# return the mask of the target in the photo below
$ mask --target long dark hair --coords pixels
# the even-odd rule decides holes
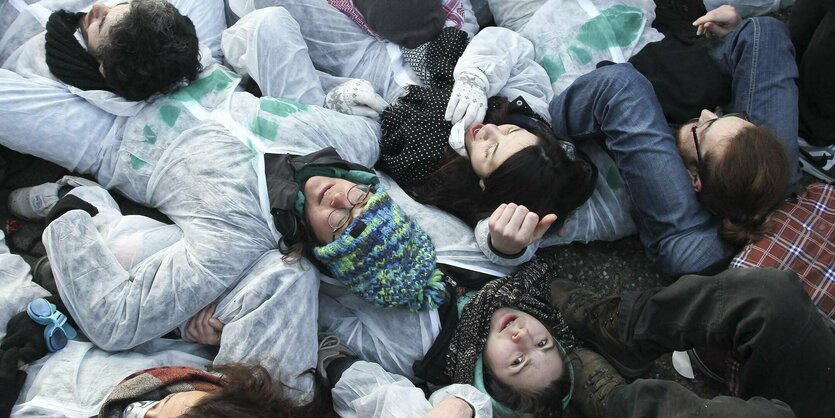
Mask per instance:
[[[309,403],[300,406],[292,403],[288,400],[278,386],[274,385],[269,372],[261,365],[228,364],[211,368],[211,370],[222,373],[222,382],[223,388],[220,392],[209,394],[189,409],[183,418],[200,417],[208,418],[239,417],[273,418],[278,417],[303,417],[324,416],[328,413],[330,403],[325,399],[327,390],[322,390],[325,386],[321,378],[317,377],[314,398]]]
[[[591,196],[596,179],[597,169],[577,150],[575,159],[570,158],[560,141],[547,125],[541,123],[534,129],[527,129],[538,138],[538,144],[523,149],[512,156],[483,180],[484,190],[480,185],[481,180],[471,168],[470,161],[448,148],[445,161],[440,168],[428,176],[425,182],[411,191],[415,199],[421,203],[435,206],[453,214],[473,227],[482,219],[489,217],[495,209],[503,203],[515,203],[526,207],[540,216],[555,213],[559,223]],[[490,99],[490,109],[484,123],[504,124],[508,119],[509,102],[505,98],[495,97]]]

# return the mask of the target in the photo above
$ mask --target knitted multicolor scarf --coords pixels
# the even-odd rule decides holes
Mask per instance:
[[[220,374],[187,367],[170,366],[150,369],[137,372],[124,379],[110,394],[103,404],[98,416],[100,418],[121,418],[124,410],[131,403],[144,400],[160,400],[172,393],[195,391],[216,392],[220,391],[222,387]]]
[[[324,246],[313,248],[314,255],[326,269],[329,275],[351,288],[353,292],[365,300],[379,306],[386,307],[403,306],[413,311],[434,310],[448,298],[443,282],[444,275],[436,266],[435,248],[429,236],[395,204],[386,192],[380,191],[370,197],[364,208],[364,212],[353,220],[336,240]]]
[[[525,264],[516,272],[503,278],[492,281],[479,290],[465,306],[450,345],[447,356],[446,373],[454,383],[473,384],[476,362],[485,348],[492,315],[500,307],[513,307],[531,315],[546,325],[554,338],[558,340],[566,351],[571,351],[577,344],[576,338],[563,319],[561,313],[550,305],[550,281],[555,278],[553,269],[543,259],[536,259]]]

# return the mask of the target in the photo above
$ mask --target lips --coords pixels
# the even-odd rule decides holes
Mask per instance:
[[[470,127],[468,132],[470,138],[473,142],[476,138],[476,136],[481,129],[482,129],[484,125],[480,124],[475,124]]]
[[[319,194],[319,203],[322,204],[325,198],[326,192],[332,188],[333,187],[332,183],[331,185],[325,185],[322,189]]]
[[[512,313],[506,313],[501,319],[499,323],[499,332],[501,332],[505,330],[509,325],[517,319],[518,319],[518,316]]]

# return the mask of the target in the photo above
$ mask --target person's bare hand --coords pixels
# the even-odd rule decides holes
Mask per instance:
[[[506,255],[514,255],[519,253],[533,242],[541,238],[549,228],[557,219],[556,214],[549,214],[541,218],[535,213],[529,211],[526,207],[517,205],[513,203],[501,204],[493,213],[489,219],[488,224],[491,243],[494,249]]]
[[[742,19],[733,6],[728,5],[724,5],[708,12],[703,16],[694,21],[691,25],[696,26],[696,34],[708,37],[723,37],[735,29]]]
[[[423,418],[474,418],[474,413],[473,408],[465,401],[455,396],[451,396],[448,398],[443,400],[430,410]]]
[[[191,341],[207,345],[219,345],[224,325],[221,321],[213,316],[216,308],[216,304],[210,304],[195,315],[191,319],[186,327],[186,338]]]

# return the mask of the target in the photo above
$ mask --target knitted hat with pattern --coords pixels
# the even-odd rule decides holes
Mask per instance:
[[[361,215],[355,218],[335,241],[324,246],[314,248],[313,253],[332,277],[351,288],[353,292],[367,301],[383,307],[402,306],[414,311],[433,310],[448,299],[443,282],[443,274],[437,269],[435,248],[429,236],[397,206],[386,192],[380,191],[370,197]]]

